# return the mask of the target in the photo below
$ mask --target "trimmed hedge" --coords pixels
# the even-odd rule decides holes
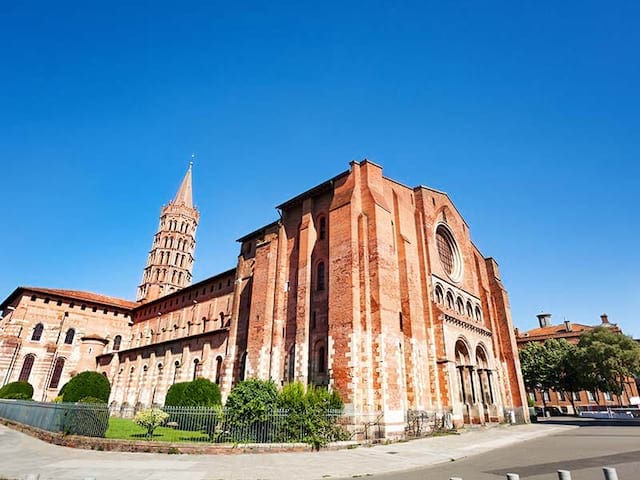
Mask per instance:
[[[34,390],[32,385],[27,382],[19,381],[17,382],[12,382],[6,385],[0,389],[0,398],[9,399],[31,399],[33,395]]]
[[[94,397],[101,400],[107,404],[109,397],[111,388],[108,379],[103,375],[97,372],[89,371],[85,371],[73,377],[68,383],[64,385],[60,392],[64,402],[76,402],[86,397]]]
[[[167,393],[165,400],[165,406],[183,406],[184,392],[187,386],[191,382],[178,382],[171,385]]]
[[[190,382],[182,382],[174,384],[170,387],[165,400],[165,406],[200,407],[209,407],[221,405],[221,395],[218,385],[205,378],[199,378]]]

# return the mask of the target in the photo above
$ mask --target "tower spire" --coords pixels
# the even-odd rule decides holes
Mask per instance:
[[[193,208],[192,191],[192,174],[193,160],[196,155],[192,155],[189,167],[183,179],[176,195],[174,199],[173,203],[177,205],[184,205],[190,208]]]
[[[141,283],[138,289],[137,300],[142,302],[151,301],[164,295],[171,293],[191,284],[195,245],[195,234],[199,220],[199,212],[193,207],[192,192],[192,168],[194,155],[192,161],[173,201],[162,207],[158,230],[154,237]]]

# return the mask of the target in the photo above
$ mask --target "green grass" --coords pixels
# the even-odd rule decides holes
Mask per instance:
[[[106,438],[116,439],[137,440],[146,440],[146,430],[129,419],[117,418],[111,417],[109,420],[109,426],[106,432]],[[208,441],[208,436],[202,432],[181,430],[164,427],[159,427],[155,430],[151,440],[157,441],[174,442],[179,442]]]

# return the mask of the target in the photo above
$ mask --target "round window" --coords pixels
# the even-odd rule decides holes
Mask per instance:
[[[462,271],[462,266],[461,257],[457,245],[453,236],[448,228],[443,224],[439,224],[436,229],[436,241],[440,262],[445,272],[452,280],[456,281],[460,278]]]

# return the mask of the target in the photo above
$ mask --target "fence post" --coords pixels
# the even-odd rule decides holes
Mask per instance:
[[[603,469],[605,480],[618,480],[617,472],[615,468],[609,467],[604,467]]]
[[[571,472],[567,470],[559,470],[557,471],[559,480],[571,480]]]
[[[506,474],[507,480],[520,480],[519,474],[513,473],[508,473]]]

